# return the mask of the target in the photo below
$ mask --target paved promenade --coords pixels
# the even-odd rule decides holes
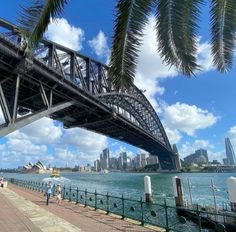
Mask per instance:
[[[55,199],[52,199],[50,205],[46,206],[43,194],[22,188],[11,184],[8,188],[4,189],[0,188],[0,232],[26,232],[30,231],[35,232],[99,232],[113,232],[117,231],[132,232],[154,232],[153,228],[148,228],[137,225],[129,221],[125,221],[113,216],[107,215],[101,212],[90,209],[86,207],[79,206],[63,200],[58,206],[55,202]]]

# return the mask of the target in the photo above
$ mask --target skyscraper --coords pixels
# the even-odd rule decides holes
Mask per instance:
[[[109,167],[109,165],[110,161],[109,163],[110,159],[109,154],[109,150],[110,149],[106,148],[103,150],[102,157],[102,161],[101,168],[103,169],[107,169],[108,171]]]
[[[227,160],[227,164],[234,165],[236,164],[236,160],[234,151],[231,143],[229,138],[225,138],[225,144],[226,154]]]

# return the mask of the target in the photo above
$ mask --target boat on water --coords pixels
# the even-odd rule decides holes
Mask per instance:
[[[60,171],[57,169],[53,169],[52,174],[51,172],[51,177],[60,177]]]

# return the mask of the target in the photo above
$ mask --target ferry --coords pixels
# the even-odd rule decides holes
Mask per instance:
[[[51,172],[51,177],[60,177],[60,171],[57,169],[53,169],[52,174]]]

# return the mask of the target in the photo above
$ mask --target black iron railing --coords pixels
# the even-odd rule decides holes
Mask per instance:
[[[208,231],[231,232],[235,231],[236,219],[236,214],[229,212],[214,212],[204,211],[197,207],[194,209],[188,209],[178,208],[168,205],[167,204],[165,199],[162,204],[152,203],[147,203],[141,198],[137,200],[126,198],[122,193],[121,197],[115,196],[109,193],[104,194],[98,193],[95,189],[95,192],[86,191],[88,189],[82,190],[78,188],[66,187],[65,185],[62,189],[62,198],[65,200],[72,201],[77,204],[81,204],[85,207],[89,206],[97,210],[102,210],[109,214],[114,214],[118,215],[123,219],[127,218],[139,221],[141,225],[148,224],[162,228],[162,231],[171,232],[171,231],[182,232]],[[21,180],[11,178],[7,180],[13,184],[29,189],[40,192],[45,192],[46,184],[41,182]],[[53,186],[53,196],[55,193],[55,186]]]

